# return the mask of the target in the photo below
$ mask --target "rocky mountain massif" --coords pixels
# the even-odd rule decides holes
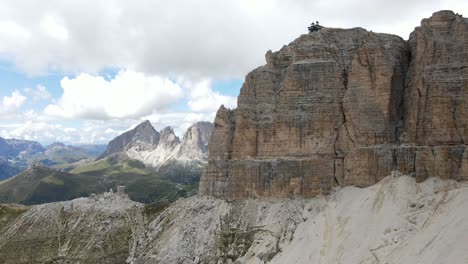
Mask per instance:
[[[352,185],[362,187],[373,185],[386,176],[396,172],[414,176],[418,182],[431,177],[468,181],[468,153],[466,143],[468,137],[468,19],[449,11],[439,11],[428,19],[424,19],[406,41],[397,36],[370,32],[362,28],[344,29],[329,28],[303,35],[277,52],[266,53],[267,64],[254,70],[247,75],[238,98],[238,109],[231,110],[221,107],[217,114],[212,138],[209,147],[209,162],[200,184],[200,193],[226,199],[266,197],[309,197],[330,193],[333,187]]]
[[[178,182],[198,182],[201,173],[202,167],[206,162],[208,158],[208,143],[214,125],[208,122],[198,122],[189,127],[181,141],[176,135],[171,127],[167,127],[159,132],[155,130],[149,121],[145,121],[131,130],[126,132],[109,142],[106,150],[98,159],[103,159],[110,156],[118,154],[125,154],[130,158],[142,161],[147,166],[161,173]]]

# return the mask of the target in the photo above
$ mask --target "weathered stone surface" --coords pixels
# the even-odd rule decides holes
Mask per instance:
[[[408,91],[406,103],[407,112],[405,116],[406,133],[409,141],[422,145],[443,145],[464,144],[468,136],[467,126],[468,122],[468,99],[467,95],[468,91],[468,19],[457,15],[450,11],[441,11],[434,14],[431,18],[422,20],[421,25],[412,33],[408,42],[412,52],[411,66],[408,77]]]
[[[431,18],[422,20],[421,25],[412,33],[408,42],[411,50],[411,65],[408,74],[404,108],[404,120],[405,128],[400,137],[402,142],[406,142],[418,146],[415,156],[415,163],[413,171],[419,181],[432,176],[462,180],[468,180],[466,142],[468,135],[468,96],[468,19],[449,11],[441,11],[433,14]]]
[[[399,177],[388,176],[376,184],[366,188],[342,188],[327,198],[319,197],[304,199],[299,198],[240,199],[230,202],[205,196],[180,199],[154,218],[135,240],[139,242],[129,256],[130,263],[140,264],[205,263],[280,264],[313,263],[390,263],[394,264],[433,263],[465,263],[468,256],[466,248],[468,236],[464,235],[468,229],[467,213],[468,209],[468,183],[458,183],[452,180],[444,180],[432,178],[418,184],[413,177],[403,175]]]
[[[468,21],[448,10],[435,13],[430,19],[424,19],[407,42],[396,36],[369,32],[361,28],[345,29],[325,28],[319,31],[303,35],[277,52],[267,51],[266,58],[267,64],[254,70],[247,75],[239,96],[237,109],[229,110],[222,107],[218,112],[209,148],[209,163],[201,180],[200,193],[224,198],[312,196],[329,193],[334,185],[370,186],[395,171],[414,175],[418,181],[433,176],[460,180],[468,178],[465,138],[468,134],[465,106],[468,102]]]
[[[145,150],[151,150],[156,147],[159,143],[161,137],[160,133],[156,131],[148,120],[146,120],[137,126],[133,129],[122,134],[110,141],[105,152],[98,157],[97,160],[102,159],[116,153],[123,152],[128,149],[135,148],[142,151]]]
[[[136,242],[133,238],[143,229],[146,220],[143,211],[143,205],[129,200],[127,197],[117,194],[106,193],[95,198],[81,198],[70,201],[38,205],[28,208],[23,206],[5,205],[0,205],[0,264],[60,263],[93,264],[97,263],[108,264],[124,264]]]

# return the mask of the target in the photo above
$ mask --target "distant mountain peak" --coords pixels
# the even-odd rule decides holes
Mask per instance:
[[[180,143],[180,139],[176,136],[172,127],[168,126],[167,125],[160,133],[160,144],[171,145],[178,144]]]
[[[207,148],[211,135],[214,125],[209,122],[201,121],[194,124],[188,128],[183,138],[183,140],[179,155],[187,157],[187,158],[205,160],[207,157]]]
[[[55,147],[66,147],[66,145],[64,143],[60,142],[53,142],[53,143],[45,147],[48,149]]]
[[[151,128],[155,129],[154,128],[149,120],[146,120],[142,122],[135,127],[136,128],[142,128],[146,127]]]
[[[205,121],[195,123],[187,129],[182,140],[176,135],[173,128],[169,126],[165,127],[159,132],[154,129],[149,121],[145,121],[131,130],[126,132],[109,142],[106,152],[97,159],[102,159],[119,152],[124,153],[130,158],[142,161],[145,165],[159,171],[169,171],[185,175],[191,174],[197,176],[200,172],[202,163],[206,162],[208,156],[207,151],[207,147],[214,124]],[[183,167],[185,171],[179,169]]]
[[[161,136],[166,135],[175,134],[173,128],[170,126],[168,126],[164,128],[160,131]]]
[[[124,133],[110,141],[105,152],[97,159],[101,159],[111,155],[115,153],[122,152],[126,151],[130,149],[135,149],[139,151],[146,150],[152,150],[159,144],[160,136],[159,132],[156,131],[150,122],[151,121],[146,120],[138,125],[134,128]]]

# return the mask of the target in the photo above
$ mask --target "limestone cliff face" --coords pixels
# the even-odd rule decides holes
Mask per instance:
[[[468,96],[468,19],[455,14],[450,11],[441,11],[434,14],[431,18],[422,20],[421,26],[415,29],[408,41],[412,56],[410,69],[408,74],[405,107],[405,130],[401,137],[402,141],[410,143],[416,148],[411,148],[406,152],[412,155],[411,161],[415,164],[409,167],[419,180],[434,176],[459,180],[468,180],[468,154],[466,150],[466,141],[468,137]]]
[[[441,11],[424,20],[407,42],[397,36],[373,33],[360,28],[346,29],[326,28],[300,37],[277,52],[266,52],[267,64],[254,70],[247,75],[238,100],[238,109],[230,110],[220,107],[215,120],[215,126],[209,147],[209,163],[200,182],[200,193],[225,198],[310,196],[329,193],[332,187],[338,185],[370,186],[394,171],[415,175],[417,181],[432,176],[456,179],[468,179],[468,155],[465,151],[466,123],[465,108],[468,90],[468,21],[450,11]]]

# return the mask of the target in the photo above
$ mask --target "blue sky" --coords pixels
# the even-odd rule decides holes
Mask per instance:
[[[58,73],[49,73],[43,76],[32,76],[25,73],[18,69],[8,61],[0,60],[0,98],[11,95],[14,90],[19,91],[25,94],[25,89],[28,88],[33,89],[40,85],[46,87],[52,98],[45,100],[31,101],[25,107],[39,112],[44,109],[47,105],[58,99],[62,96],[63,92],[59,82],[65,77],[73,78],[73,74],[66,75]],[[218,79],[213,81],[212,86],[213,91],[218,92],[224,95],[234,97],[238,96],[243,80],[239,78],[231,78],[229,79]],[[111,70],[107,69],[98,73],[98,75],[103,77],[107,80],[111,80],[115,77],[119,70]],[[189,99],[185,99],[172,106],[173,109],[183,111],[187,111],[188,109],[187,103]]]
[[[93,0],[49,1],[25,0],[12,1],[0,0],[0,137],[35,140],[45,144],[57,141],[71,144],[90,143],[106,143],[114,137],[148,118],[157,130],[171,125],[180,137],[192,123],[199,121],[212,121],[220,104],[235,109],[240,88],[246,74],[253,69],[265,63],[264,53],[271,48],[274,52],[306,32],[311,21],[319,20],[323,26],[346,28],[360,26],[372,31],[396,34],[406,39],[422,19],[441,9],[450,9],[462,14],[468,14],[468,3],[455,0],[425,0],[403,1],[363,0],[291,1],[269,0],[211,0],[195,1],[183,0],[167,1]]]
[[[0,96],[10,95],[13,90],[22,90],[27,87],[34,87],[40,84],[49,87],[48,91],[54,96],[57,97],[61,95],[60,80],[65,76],[58,74],[49,74],[45,76],[29,76],[23,72],[21,70],[17,69],[8,62],[3,60],[4,61],[0,61],[0,78],[1,84]]]

